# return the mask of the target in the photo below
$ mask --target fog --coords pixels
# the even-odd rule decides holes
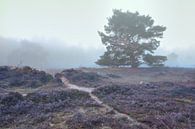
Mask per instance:
[[[194,54],[195,46],[194,38],[195,30],[195,19],[194,15],[195,9],[195,4],[194,0],[184,1],[186,0],[147,0],[147,4],[145,0],[85,0],[81,1],[75,0],[27,0],[0,0],[0,65],[13,65],[20,66],[29,65],[38,68],[59,68],[82,67],[98,67],[94,62],[104,53],[105,49],[101,42],[100,38],[97,33],[98,29],[102,31],[104,26],[107,22],[106,18],[112,15],[112,9],[121,9],[125,11],[128,10],[132,12],[138,11],[142,14],[149,15],[155,20],[155,24],[163,25],[167,27],[167,29],[164,34],[164,37],[161,41],[161,45],[157,51],[157,53],[167,56],[169,60],[166,62],[166,66],[181,67],[195,67],[195,58]]]
[[[7,38],[0,37],[0,49],[1,47],[0,56],[0,65],[4,65],[19,66],[19,67],[28,65],[37,68],[46,69],[61,68],[84,67],[99,67],[94,63],[99,57],[99,56],[103,54],[105,50],[102,46],[102,48],[96,48],[92,47],[88,48],[84,46],[79,46],[75,45],[75,46],[62,45],[66,43],[64,43],[56,40],[43,40],[38,39],[33,41],[27,40],[19,40]],[[159,49],[158,52],[159,54],[163,54],[167,56],[168,57],[168,61],[166,62],[166,66],[181,67],[194,67],[193,63],[195,59],[193,55],[193,51],[188,51],[184,49],[183,51],[179,51],[179,53],[168,53],[170,52],[162,49]]]
[[[21,67],[22,66],[31,66],[36,68],[45,69],[62,68],[83,67],[97,67],[94,62],[98,59],[99,56],[103,53],[104,49],[91,48],[87,48],[83,46],[74,46],[54,45],[57,43],[58,45],[60,41],[50,40],[35,41],[23,40],[17,40],[6,38],[4,38],[0,37],[0,49],[1,47],[0,56],[0,65],[8,65]]]

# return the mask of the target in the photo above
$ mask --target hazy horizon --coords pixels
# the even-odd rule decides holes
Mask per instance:
[[[121,9],[125,11],[129,10],[132,12],[138,11],[141,15],[150,15],[155,21],[155,25],[162,25],[168,27],[164,34],[164,37],[161,41],[161,45],[156,52],[166,56],[170,56],[170,60],[166,63],[168,66],[187,67],[195,67],[195,56],[193,55],[195,48],[194,38],[195,30],[195,18],[193,15],[195,11],[195,1],[191,0],[186,1],[182,0],[147,0],[149,1],[139,0],[136,1],[132,0],[85,0],[81,1],[75,0],[70,1],[66,0],[16,0],[0,0],[0,50],[0,65],[19,65],[22,61],[23,65],[32,65],[30,66],[45,68],[59,68],[82,67],[97,67],[94,63],[105,50],[98,35],[97,31],[99,30],[103,31],[104,27],[107,23],[107,17],[112,16],[112,9]],[[172,56],[170,55],[176,55],[175,58]]]

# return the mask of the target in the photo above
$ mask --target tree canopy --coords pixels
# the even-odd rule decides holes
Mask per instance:
[[[108,24],[104,26],[105,33],[100,31],[98,32],[101,38],[102,42],[106,47],[106,52],[100,58],[96,63],[99,65],[108,66],[126,66],[137,67],[141,65],[142,64],[146,64],[150,66],[163,66],[163,62],[167,60],[168,59],[164,56],[157,55],[156,57],[154,54],[154,50],[155,50],[159,47],[160,43],[159,39],[163,37],[163,33],[166,29],[166,27],[157,25],[154,25],[154,20],[148,15],[141,15],[137,12],[133,13],[128,11],[124,12],[121,10],[117,10],[115,9],[112,16],[108,18]]]

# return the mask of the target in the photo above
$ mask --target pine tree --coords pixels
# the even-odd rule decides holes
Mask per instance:
[[[121,11],[123,10],[113,10],[113,16],[108,18],[108,25],[104,26],[105,33],[101,32],[98,32],[101,38],[102,42],[106,47],[107,51],[100,58],[96,63],[100,65],[109,66],[126,66],[137,67],[141,65],[142,64],[146,64],[152,66],[163,66],[163,62],[167,59],[165,56],[157,56],[153,55],[154,51],[155,50],[159,47],[160,43],[159,39],[163,37],[163,33],[166,29],[166,27],[157,25],[154,25],[154,21],[150,16],[140,15],[138,12],[132,13],[128,11],[126,12]]]

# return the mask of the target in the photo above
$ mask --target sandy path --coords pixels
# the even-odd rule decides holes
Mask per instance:
[[[64,77],[61,78],[61,79],[65,86],[67,86],[67,88],[71,89],[75,89],[81,91],[83,91],[89,93],[90,97],[99,104],[106,108],[108,111],[114,111],[115,115],[115,117],[119,117],[117,118],[124,117],[128,119],[128,120],[132,122],[132,125],[139,125],[139,123],[128,115],[120,112],[115,109],[112,107],[106,104],[102,101],[96,96],[93,94],[92,93],[95,89],[96,88],[91,88],[83,87],[72,84],[70,84],[68,80]]]

